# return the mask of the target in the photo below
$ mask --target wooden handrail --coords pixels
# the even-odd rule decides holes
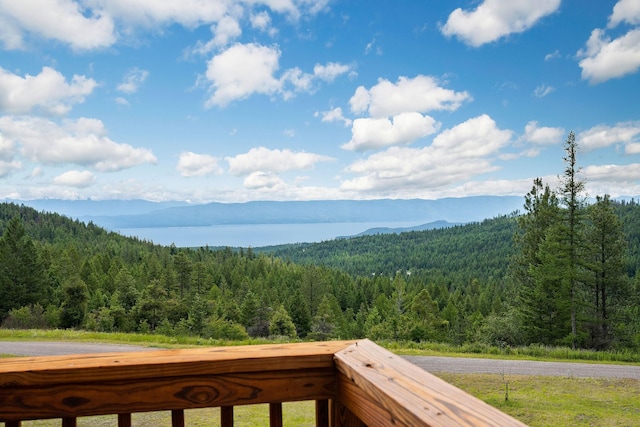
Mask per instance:
[[[523,425],[507,415],[454,387],[368,340],[168,350],[149,352],[13,358],[0,360],[0,420],[8,426],[19,426],[21,420],[61,418],[66,425],[74,425],[77,417],[118,413],[119,426],[131,425],[131,413],[166,410],[172,411],[174,427],[184,425],[184,410],[208,407],[221,407],[221,422],[223,426],[233,425],[233,406],[268,402],[272,426],[282,426],[282,402],[309,400],[316,401],[316,423],[323,426],[402,425],[412,426],[483,425]]]

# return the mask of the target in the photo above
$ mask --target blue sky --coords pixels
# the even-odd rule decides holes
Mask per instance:
[[[0,197],[7,199],[124,199],[239,202],[253,200],[291,200],[459,197],[477,195],[524,195],[538,176],[554,186],[564,167],[562,144],[573,130],[580,147],[578,159],[589,195],[640,196],[640,0],[521,0],[517,1],[373,0],[365,2],[327,0],[0,0]]]

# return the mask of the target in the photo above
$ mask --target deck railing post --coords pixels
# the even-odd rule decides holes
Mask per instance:
[[[222,406],[220,409],[221,423],[221,427],[233,427],[234,423],[234,407],[232,406]]]
[[[323,400],[316,400],[315,404],[316,410],[316,427],[329,427],[329,400],[325,399]]]
[[[281,401],[276,403],[269,403],[269,409],[270,427],[283,427],[283,420],[282,405]]]

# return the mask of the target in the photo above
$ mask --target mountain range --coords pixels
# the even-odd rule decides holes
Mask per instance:
[[[183,202],[152,202],[141,200],[117,200],[109,201],[44,199],[27,201],[13,200],[14,203],[23,204],[41,211],[58,213],[85,222],[91,221],[97,225],[113,230],[128,228],[163,227],[190,227],[239,224],[301,224],[355,222],[412,222],[424,224],[440,221],[455,223],[472,222],[510,213],[522,208],[524,198],[513,196],[475,196],[477,197],[447,198],[433,200],[415,199],[341,200],[309,201],[255,201],[243,203],[213,203],[194,205]]]

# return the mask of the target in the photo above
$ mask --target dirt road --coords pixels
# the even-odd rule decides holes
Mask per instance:
[[[587,364],[583,363],[555,362],[545,362],[472,358],[433,357],[419,356],[406,356],[405,358],[420,367],[430,372],[475,373],[490,373],[510,375],[540,375],[545,376],[627,378],[640,380],[640,366],[632,365]],[[19,356],[63,355],[70,354],[133,351],[151,351],[154,349],[140,346],[119,345],[91,343],[47,342],[18,342],[0,341],[0,354],[10,354]]]

